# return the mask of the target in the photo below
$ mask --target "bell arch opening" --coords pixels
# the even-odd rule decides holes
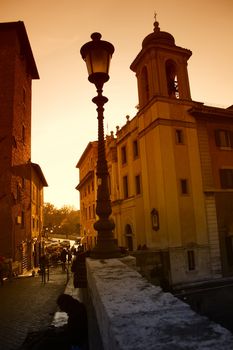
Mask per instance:
[[[171,97],[175,97],[173,98],[179,99],[180,95],[179,92],[178,77],[177,72],[177,68],[176,63],[172,60],[170,59],[166,61],[166,70],[167,88],[168,96]]]
[[[142,84],[143,98],[143,102],[146,103],[149,101],[150,93],[149,87],[149,83],[147,67],[145,65],[142,70],[141,76],[142,78]]]

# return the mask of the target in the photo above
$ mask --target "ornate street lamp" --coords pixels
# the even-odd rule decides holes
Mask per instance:
[[[104,96],[102,95],[104,83],[109,80],[109,74],[108,76],[110,61],[115,47],[109,42],[101,40],[101,33],[93,33],[91,36],[92,40],[82,46],[80,51],[82,57],[86,63],[88,74],[88,80],[96,86],[98,95],[91,100],[97,105],[98,118],[98,144],[97,177],[97,194],[96,213],[100,219],[94,224],[94,229],[98,232],[96,245],[91,252],[91,257],[101,259],[113,258],[121,256],[121,253],[114,238],[113,231],[115,225],[113,221],[109,219],[112,211],[108,183],[108,179],[109,175],[105,151],[104,128],[103,122],[104,118],[103,114],[104,110],[103,106],[109,100]]]

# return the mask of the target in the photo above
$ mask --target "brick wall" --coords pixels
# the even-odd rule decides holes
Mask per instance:
[[[27,62],[26,57],[23,53],[22,44],[17,33],[17,27],[0,30],[0,194],[0,254],[11,257],[16,258],[20,255],[18,248],[19,242],[27,238],[28,233],[27,231],[30,227],[30,183],[28,179],[22,191],[23,178],[25,175],[25,169],[21,166],[30,160],[31,156],[31,82],[32,78],[27,70]],[[24,226],[17,217],[21,217],[24,211]]]

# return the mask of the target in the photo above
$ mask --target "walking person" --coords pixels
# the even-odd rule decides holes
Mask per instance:
[[[8,261],[8,276],[10,283],[12,281],[13,277],[13,270],[12,261],[11,257]]]
[[[3,287],[4,283],[4,279],[3,281],[4,273],[4,259],[1,255],[0,258],[0,283]]]
[[[90,256],[90,252],[88,251],[84,251],[83,247],[79,246],[78,249],[78,251],[72,262],[71,269],[72,274],[73,272],[73,282],[74,288],[86,288],[87,286],[87,280],[86,261],[86,257]]]
[[[45,254],[44,254],[40,256],[39,262],[40,270],[42,278],[42,282],[46,283],[46,271],[47,259]]]
[[[71,250],[68,250],[67,254],[68,262],[68,267],[71,263],[72,259],[72,254]]]
[[[62,264],[62,271],[65,271],[66,270],[66,266],[67,252],[65,248],[63,248],[61,253],[60,257]]]

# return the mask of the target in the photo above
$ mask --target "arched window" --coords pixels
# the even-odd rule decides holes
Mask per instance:
[[[149,89],[148,74],[146,66],[144,66],[142,70],[142,85],[144,100],[145,103],[149,101],[149,95],[150,97]]]
[[[167,87],[169,97],[173,97],[179,99],[179,92],[177,74],[177,70],[175,62],[171,60],[168,60],[166,63],[166,69]]]

